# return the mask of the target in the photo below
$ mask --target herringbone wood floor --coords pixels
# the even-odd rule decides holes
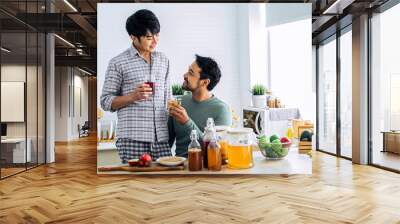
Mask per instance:
[[[95,139],[86,139],[79,142],[57,145],[55,164],[40,167],[7,179],[0,181],[0,223],[152,223],[360,223],[400,223],[400,175],[375,168],[366,166],[352,165],[349,161],[340,159],[321,153],[313,153],[313,175],[234,177],[149,177],[115,176],[100,177],[96,175],[96,150]]]

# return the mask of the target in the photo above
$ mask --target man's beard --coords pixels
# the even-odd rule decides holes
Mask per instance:
[[[194,92],[197,88],[198,86],[195,88],[190,88],[189,83],[186,81],[184,81],[183,85],[182,83],[182,88],[186,91]]]
[[[187,91],[191,91],[190,90],[188,86],[187,81],[184,81],[182,84],[182,88]]]

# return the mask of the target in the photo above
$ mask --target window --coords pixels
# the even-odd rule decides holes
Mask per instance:
[[[1,49],[0,66],[0,79],[1,83],[0,87],[1,93],[0,104],[2,132],[2,138],[0,146],[0,178],[4,178],[11,175],[18,173],[45,163],[45,61],[46,57],[45,48],[46,41],[45,34],[4,13],[0,13],[0,17],[8,22],[0,23],[0,45]],[[9,2],[1,2],[0,6],[19,6],[13,8],[19,13],[42,13],[45,1],[23,2],[7,1]],[[16,101],[10,100],[10,96],[14,96],[12,99]],[[18,109],[10,109],[11,106]]]
[[[379,14],[375,14],[371,19],[371,48],[371,66],[372,64],[371,79],[370,117],[371,123],[370,128],[372,144],[371,160],[372,164],[396,170],[400,170],[400,102],[400,64],[398,59],[400,58],[400,34],[398,31],[398,21],[400,21],[400,6],[399,4]]]
[[[318,51],[318,88],[318,116],[319,114],[318,123],[318,149],[331,153],[336,153],[336,148],[337,141],[336,134],[337,130],[336,119],[336,99],[337,91],[336,85],[337,81],[336,66],[336,36],[333,36],[319,46]]]
[[[340,152],[341,156],[352,158],[352,37],[351,26],[350,26],[343,31],[340,37],[340,123],[340,145],[341,143]]]

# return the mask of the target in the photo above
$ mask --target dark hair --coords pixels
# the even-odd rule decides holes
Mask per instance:
[[[137,11],[129,17],[128,18],[126,22],[126,29],[129,35],[132,35],[136,37],[144,36],[149,32],[154,35],[154,34],[158,34],[160,31],[160,25],[159,21],[156,16],[152,11],[146,9],[142,9],[142,10]]]
[[[209,79],[210,83],[208,84],[207,88],[210,92],[217,85],[220,80],[221,76],[221,72],[218,65],[214,59],[207,57],[203,57],[196,54],[196,61],[197,65],[201,68],[200,78],[201,80],[205,79]]]

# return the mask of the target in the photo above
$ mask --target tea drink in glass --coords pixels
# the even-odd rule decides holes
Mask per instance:
[[[207,121],[207,125],[205,128],[205,132],[202,141],[202,145],[203,165],[206,169],[208,166],[208,154],[207,156],[208,150],[208,146],[210,142],[214,137],[214,136],[216,137],[215,127],[213,118],[208,118]]]
[[[200,148],[192,148],[188,149],[188,155],[189,171],[198,171],[202,170],[203,165],[202,158],[202,152]]]
[[[222,163],[224,166],[227,162],[228,157],[227,154],[227,148],[228,144],[227,137],[227,131],[229,128],[229,126],[215,126],[216,130],[216,132],[218,139],[218,144],[219,144],[221,148]]]
[[[192,130],[190,138],[191,138],[191,142],[188,147],[188,155],[189,171],[198,171],[202,170],[202,152],[201,147],[198,141],[197,142],[198,136],[196,130]]]
[[[154,86],[155,88],[155,83],[150,81],[146,81],[148,82],[145,82],[145,84],[149,85],[150,88],[152,88],[152,93],[154,96],[155,92],[155,90]]]
[[[212,171],[220,171],[222,167],[222,160],[221,153],[221,149],[215,138],[211,140],[208,146],[208,169]]]
[[[226,164],[228,159],[227,153],[229,152],[227,152],[228,148],[228,142],[225,140],[222,140],[218,141],[218,142],[221,148],[222,164]]]

